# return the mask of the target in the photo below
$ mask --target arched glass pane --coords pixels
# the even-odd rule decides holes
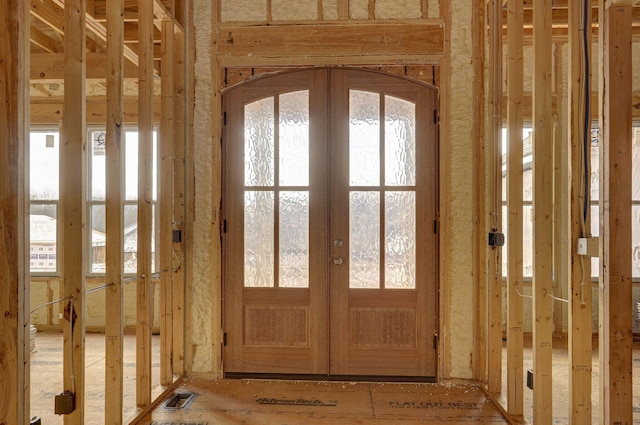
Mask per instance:
[[[385,183],[390,186],[415,186],[416,165],[415,150],[415,104],[392,96],[385,96]]]
[[[350,185],[355,186],[366,186],[379,185],[380,181],[380,95],[376,93],[354,90],[350,90],[349,101],[350,120],[349,141],[349,165]]]
[[[274,182],[274,97],[269,97],[249,104],[245,106],[245,121],[244,125],[245,133],[245,152],[244,156],[245,172],[245,185],[250,186],[272,186]]]

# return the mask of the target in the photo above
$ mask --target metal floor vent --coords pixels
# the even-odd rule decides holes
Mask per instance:
[[[161,408],[167,410],[177,410],[186,408],[190,406],[195,399],[197,395],[196,393],[188,392],[177,392],[172,395],[162,404]]]

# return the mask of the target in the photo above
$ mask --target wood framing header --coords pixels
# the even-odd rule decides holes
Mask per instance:
[[[440,19],[423,21],[395,23],[320,25],[239,26],[218,26],[219,36],[218,52],[220,61],[227,66],[241,66],[247,64],[276,62],[278,58],[288,58],[288,62],[307,63],[311,65],[320,63],[322,57],[347,58],[346,62],[354,62],[354,58],[385,57],[403,60],[410,58],[423,62],[425,57],[444,57],[444,24]]]

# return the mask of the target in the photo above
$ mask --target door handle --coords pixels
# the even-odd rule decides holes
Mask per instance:
[[[337,265],[341,265],[343,262],[343,258],[341,257],[335,257],[333,260],[334,264]]]

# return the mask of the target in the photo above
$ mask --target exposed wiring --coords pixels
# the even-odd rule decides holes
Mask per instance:
[[[74,362],[74,358],[73,353],[74,349],[73,344],[73,339],[74,317],[74,306],[73,304],[74,296],[70,294],[69,305],[69,318],[68,318],[70,326],[70,354],[71,376],[70,374],[71,380],[71,392],[75,395],[76,390],[75,389],[75,381]]]
[[[55,300],[39,305],[30,311],[30,314],[32,314],[41,308],[46,306],[62,302],[67,300],[71,298],[71,295],[64,298],[59,299]]]
[[[543,293],[543,295],[548,296],[554,300],[566,303],[570,302],[568,300],[557,297],[552,294],[554,293],[548,292],[545,290]]]
[[[93,288],[89,290],[85,291],[85,294],[89,294],[94,293],[112,286],[114,286],[117,284],[114,282],[107,284]]]
[[[588,37],[587,29],[588,21],[588,14],[589,0],[584,0],[582,9],[583,25],[582,29],[583,39],[584,61],[583,78],[581,79],[584,84],[584,111],[583,143],[584,149],[583,153],[584,167],[584,180],[583,219],[586,224],[588,216],[588,212],[590,201],[590,162],[589,160],[591,140],[590,135],[590,100],[591,96],[590,89],[590,65]]]
[[[518,286],[518,281],[515,281],[514,284],[515,290],[517,294],[523,298],[533,298],[533,296],[521,293]]]

